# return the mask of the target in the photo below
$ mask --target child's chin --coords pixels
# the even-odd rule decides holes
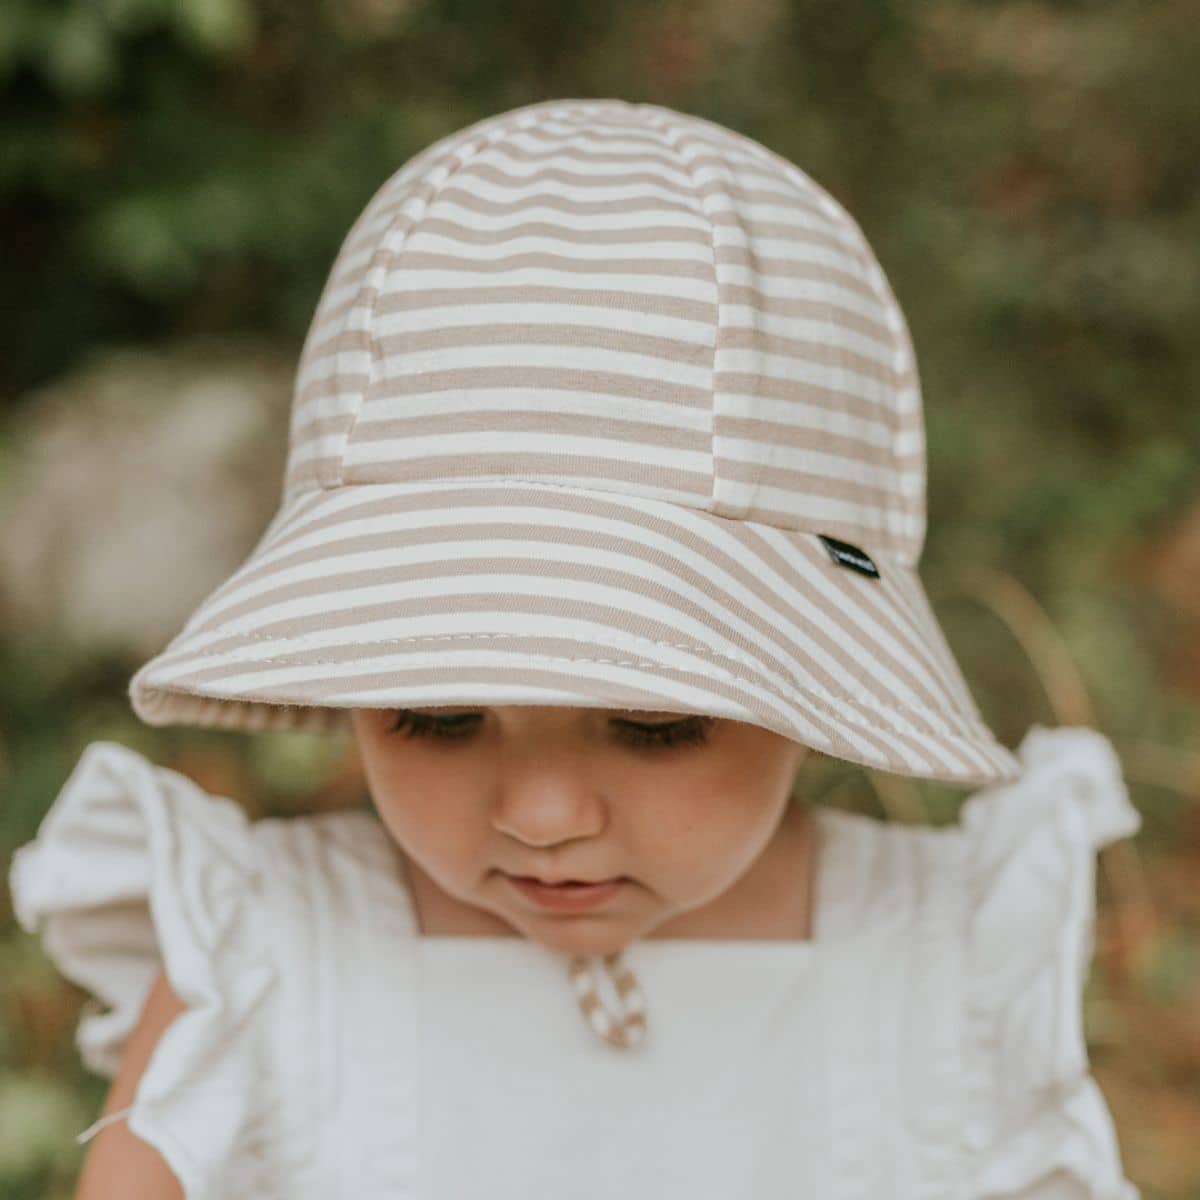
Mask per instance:
[[[611,919],[589,918],[576,915],[565,919],[535,920],[523,931],[527,937],[557,952],[565,954],[602,957],[619,952],[637,935],[623,924],[614,923]]]

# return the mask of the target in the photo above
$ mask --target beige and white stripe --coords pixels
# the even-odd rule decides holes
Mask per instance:
[[[641,1044],[646,1039],[647,1025],[644,997],[640,986],[621,952],[602,956],[572,955],[568,962],[568,976],[576,996],[581,1014],[591,1029],[606,1041],[619,1048],[629,1049]],[[608,976],[617,994],[620,1010],[616,1015],[610,1012],[599,995],[596,979],[596,970],[603,970]]]
[[[133,677],[130,698],[143,720],[251,728],[342,729],[348,707],[502,703],[567,704],[696,711],[752,722],[865,766],[973,785],[1014,778],[1020,766],[985,726],[928,603],[916,570],[925,533],[925,455],[920,390],[906,324],[885,277],[852,217],[802,171],[742,135],[668,109],[612,99],[537,103],[478,123],[428,147],[383,183],[346,236],[318,304],[297,372],[281,508],[247,561],[203,602],[171,645]],[[834,564],[817,534],[852,542],[879,566],[879,579]]]

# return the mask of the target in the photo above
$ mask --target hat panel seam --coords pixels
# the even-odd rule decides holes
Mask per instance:
[[[473,475],[429,481],[384,482],[380,481],[344,483],[327,487],[308,489],[309,493],[343,491],[373,486],[388,488],[411,486],[414,493],[480,484],[518,484],[577,492],[591,492],[601,495],[612,495],[683,508],[724,521],[762,525],[789,534],[806,534],[813,536],[828,531],[835,523],[832,519],[817,527],[778,524],[758,517],[742,517],[714,511],[711,496],[707,498],[707,504],[689,503],[688,498],[665,500],[662,496],[642,493],[624,488],[595,486],[592,480],[586,486],[577,482],[565,483],[544,479],[513,475]],[[902,549],[892,543],[860,539],[853,543],[875,555],[891,557],[905,569],[912,570],[916,567],[904,558]],[[308,493],[297,492],[297,498]]]
[[[708,442],[710,481],[708,503],[715,509],[717,504],[716,491],[717,486],[716,403],[717,356],[723,325],[723,309],[722,288],[717,265],[715,225],[704,203],[709,193],[697,180],[691,160],[685,155],[682,143],[683,131],[672,138],[669,123],[663,119],[663,133],[671,149],[675,152],[698,194],[696,209],[708,226],[710,258],[715,315],[711,341],[709,365]]]
[[[406,198],[426,175],[470,138],[472,128],[449,133],[427,145],[390,174],[375,191],[343,240],[324,288],[302,352],[301,370],[295,383],[291,420],[293,434],[302,389],[305,361],[310,351],[314,354],[328,342],[365,333],[367,338],[366,351],[369,357],[366,388],[371,381],[375,296],[368,310],[368,321],[363,330],[351,330],[347,324],[361,304],[367,281],[393,228],[401,218]],[[365,248],[376,235],[379,241],[370,254],[367,266],[348,300],[328,309],[325,303],[330,286],[341,279],[339,268],[347,256],[358,252],[360,241]],[[304,477],[310,473],[321,487],[329,473],[339,469],[338,454],[334,452],[327,467],[318,460],[301,469],[292,463],[289,448],[289,461],[284,483],[284,498],[304,489]],[[355,372],[346,370],[341,361],[343,350],[335,350],[331,378],[339,384],[354,377]],[[357,422],[356,414],[351,417],[343,438],[343,448]],[[384,220],[382,233],[375,235],[370,229],[377,218]],[[331,326],[334,333],[314,342],[314,334]],[[319,379],[310,382],[307,387],[322,383]]]
[[[709,198],[720,191],[716,183],[711,181],[701,181],[697,178],[692,159],[686,156],[684,148],[691,130],[685,125],[676,125],[677,136],[670,142],[688,173],[698,197],[698,209],[708,224],[713,285],[716,312],[713,330],[710,367],[709,434],[711,480],[708,511],[713,515],[739,519],[745,516],[744,510],[736,514],[720,511],[726,504],[718,498],[719,478],[719,456],[717,444],[717,395],[718,361],[723,335],[726,330],[726,315],[725,290],[717,260],[716,225],[708,206]]]
[[[767,147],[762,147],[766,155],[781,171],[784,176],[803,191],[813,193],[821,209],[842,232],[841,243],[863,266],[865,276],[884,314],[892,341],[891,382],[898,393],[906,369],[911,367],[914,377],[913,386],[917,388],[915,354],[911,345],[902,311],[876,255],[858,221],[826,188],[796,164]],[[914,566],[919,560],[922,539],[918,537],[919,514],[913,513],[902,495],[900,506],[903,527],[909,530],[906,540],[912,543],[911,553],[895,547],[906,563]],[[900,441],[903,431],[903,420],[894,404],[888,408],[892,428],[891,450],[893,461],[899,461],[903,456]]]
[[[470,141],[455,141],[445,152],[451,163],[440,181],[429,187],[429,175],[446,164],[446,158],[435,160],[421,180],[424,190],[416,213],[405,215],[403,198],[399,202],[399,209],[381,236],[378,251],[382,264],[381,279],[372,296],[366,313],[366,330],[370,352],[368,378],[361,400],[340,444],[337,486],[354,486],[345,481],[347,450],[352,441],[362,413],[375,385],[382,352],[376,336],[377,306],[386,279],[394,270],[410,234],[453,177],[483,151],[513,130],[527,124],[510,112],[508,120],[500,119],[494,125],[490,123]],[[367,272],[375,265],[377,254],[373,254]],[[403,220],[407,222],[397,238],[396,231]]]

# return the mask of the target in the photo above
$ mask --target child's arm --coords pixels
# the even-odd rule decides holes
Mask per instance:
[[[182,1186],[159,1152],[132,1132],[123,1119],[104,1127],[93,1139],[83,1166],[74,1200],[184,1200]],[[126,1043],[118,1072],[113,1078],[102,1116],[131,1104],[144,1069],[164,1031],[186,1007],[168,983],[164,971],[160,968],[151,987],[139,1018]]]

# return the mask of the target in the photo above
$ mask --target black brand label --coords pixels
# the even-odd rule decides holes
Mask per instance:
[[[853,545],[825,535],[817,535],[825,546],[835,564],[849,568],[871,577],[879,578],[879,572],[872,560],[864,551]]]

